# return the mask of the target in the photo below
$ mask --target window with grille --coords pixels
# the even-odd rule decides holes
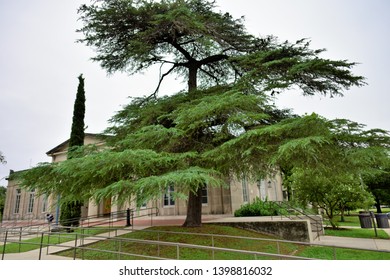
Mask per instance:
[[[19,213],[20,205],[21,195],[21,191],[20,189],[16,189],[15,205],[14,206],[14,213],[17,214]]]
[[[173,197],[174,187],[173,185],[171,186],[167,189],[167,191],[164,195],[164,206],[174,206],[175,204],[174,198]]]
[[[249,200],[248,191],[248,187],[246,178],[243,178],[242,181],[242,190],[243,198],[243,202],[248,202]]]
[[[32,213],[33,211],[34,204],[35,198],[35,192],[33,191],[32,190],[29,194],[29,200],[28,204],[27,213]]]
[[[48,199],[47,195],[44,195],[43,199],[42,208],[42,212],[46,212],[47,211],[47,207]]]
[[[204,187],[203,185],[202,192],[202,204],[208,204],[208,192],[207,185],[205,185]]]

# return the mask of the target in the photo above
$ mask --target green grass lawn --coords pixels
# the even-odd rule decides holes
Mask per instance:
[[[390,253],[378,252],[372,251],[358,250],[338,248],[322,247],[307,247],[298,253],[301,256],[312,258],[316,258],[324,260],[335,260],[333,259],[340,260],[390,260]]]
[[[360,227],[360,223],[358,213],[358,211],[354,212],[351,212],[349,215],[345,215],[344,217],[344,221],[341,221],[341,216],[336,216],[336,219],[335,219],[338,225],[338,226],[342,227],[347,226]],[[382,208],[383,213],[389,213],[390,211],[390,209],[388,208]],[[369,210],[375,213],[374,209],[371,209]],[[326,226],[329,226],[329,224],[330,223],[326,222]]]
[[[72,233],[67,234],[66,232],[51,233],[49,237],[48,233],[44,235],[42,243],[46,245],[47,244],[54,245],[70,241],[75,240],[76,234],[90,234],[94,235],[106,232],[110,229],[104,228],[91,228],[89,229],[77,229]],[[22,239],[20,244],[18,236],[12,236],[6,244],[4,253],[17,253],[29,251],[39,249],[42,237],[39,236],[37,237],[26,239]],[[4,247],[3,244],[0,248],[0,255],[3,251]]]
[[[390,237],[384,230],[378,229],[377,230],[377,237],[374,229],[351,228],[342,228],[335,230],[326,228],[325,231],[325,235],[334,236],[344,237],[363,238],[373,238],[386,239],[390,239]]]
[[[386,207],[382,207],[381,209],[383,213],[387,213],[390,212],[390,208]],[[351,211],[350,214],[356,214],[356,216],[359,212],[360,211],[366,211],[365,209],[356,209],[358,210]],[[373,211],[372,212],[376,213],[376,208],[371,208],[367,211]]]
[[[289,243],[280,243],[278,247],[276,241],[269,240],[265,241],[241,239],[226,237],[216,237],[213,239],[209,236],[196,236],[192,235],[159,233],[151,232],[135,232],[120,237],[123,238],[134,238],[146,240],[154,240],[211,246],[213,242],[215,247],[220,247],[278,254],[291,255],[311,258],[326,259],[332,259],[336,256],[337,259],[390,260],[390,253],[371,252],[362,250],[340,249],[336,249],[324,247],[300,245]],[[76,258],[99,260],[138,259],[149,259],[145,256],[152,256],[164,258],[177,259],[177,248],[174,246],[153,245],[123,240],[107,240],[88,245],[88,249],[110,250],[114,253],[99,252],[90,250],[85,250],[77,249]],[[200,233],[241,236],[273,239],[270,236],[251,231],[224,226],[214,225],[204,225],[199,228],[167,227],[153,227],[154,230],[177,232],[183,232],[187,231]],[[213,254],[212,250],[204,250],[185,248],[180,248],[179,253],[179,258],[183,260],[198,260],[213,259]],[[247,254],[227,252],[216,252],[214,254],[214,259],[220,260],[275,259],[270,257],[260,256],[255,257],[253,254]],[[73,257],[74,251],[70,250],[59,254],[63,256]],[[141,255],[141,257],[127,256],[118,254],[119,251],[134,254]]]
[[[254,232],[225,226],[209,225],[204,225],[199,228],[169,227],[152,227],[156,231],[167,231],[171,233],[141,232],[130,233],[120,237],[145,240],[150,240],[210,246],[214,243],[214,247],[227,247],[233,249],[251,250],[256,251],[277,254],[278,250],[275,242],[271,241],[267,242],[251,240],[244,240],[235,238],[221,237],[199,236],[172,233],[173,232],[187,232],[213,234],[223,235],[242,236],[258,238],[268,238],[275,239],[274,237]],[[121,242],[109,240],[107,241],[101,241],[91,245],[87,248],[119,251],[129,253],[143,255],[147,255],[156,257],[177,259],[177,248],[174,246],[162,246],[123,241]],[[212,259],[212,250],[203,250],[188,248],[180,248],[180,259],[189,260],[193,260]],[[255,259],[254,255],[232,253],[228,252],[215,252],[214,259]],[[84,255],[84,259],[117,259],[120,257],[115,253],[106,253],[90,251],[85,250]],[[299,246],[292,244],[281,244],[280,249],[280,253],[285,254],[290,254],[296,250]],[[73,256],[73,251],[61,253],[64,256]],[[122,259],[141,259],[128,256],[121,256]],[[78,257],[81,257],[81,250],[78,250]]]

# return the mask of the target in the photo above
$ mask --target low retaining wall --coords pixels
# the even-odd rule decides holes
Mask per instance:
[[[230,226],[245,229],[251,230],[262,233],[269,234],[273,235],[280,238],[293,241],[305,242],[309,242],[313,241],[312,234],[311,226],[308,220],[303,220],[295,221],[289,220],[285,220],[283,221],[264,221],[226,222],[217,222],[213,224],[216,224]]]

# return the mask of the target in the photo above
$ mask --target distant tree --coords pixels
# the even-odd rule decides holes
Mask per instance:
[[[288,140],[285,145],[279,148],[277,160],[293,166],[289,180],[294,189],[295,197],[299,200],[317,205],[324,209],[333,227],[338,226],[334,218],[336,213],[340,213],[343,219],[344,211],[352,207],[359,208],[367,208],[375,203],[373,197],[362,178],[369,177],[375,177],[385,174],[381,167],[389,160],[390,137],[387,131],[378,129],[364,130],[364,125],[344,119],[328,120],[319,118],[314,115],[295,121],[295,125],[285,129],[286,139],[289,129],[299,130],[301,135],[293,140]],[[305,131],[297,129],[300,122],[301,129],[305,127]]]
[[[3,213],[5,205],[6,193],[6,188],[2,186],[0,186],[0,222],[2,221]]]
[[[335,216],[340,213],[343,220],[345,210],[352,205],[356,208],[362,208],[367,209],[374,201],[372,196],[365,186],[361,184],[357,175],[352,173],[334,173],[334,169],[330,168],[326,169],[312,168],[296,168],[292,176],[293,185],[295,190],[295,198],[302,203],[309,203],[323,209],[332,227],[336,228],[338,224]]]
[[[6,162],[5,157],[0,150],[0,163],[1,163],[5,164]]]
[[[85,115],[85,100],[84,79],[81,74],[78,78],[79,82],[75,101],[74,106],[72,124],[70,137],[69,142],[68,159],[73,159],[71,158],[77,157],[77,151],[79,147],[84,145],[85,129],[84,119]],[[60,221],[62,225],[67,226],[78,226],[81,215],[81,208],[83,204],[82,200],[76,195],[69,195],[62,197]]]
[[[376,174],[365,174],[363,177],[364,182],[375,197],[375,206],[377,210],[377,213],[382,213],[381,205],[390,205],[390,163],[390,158],[389,163],[384,166],[379,167],[380,172]]]
[[[344,146],[349,148],[349,155],[353,156],[355,160],[354,164],[361,163],[369,168],[361,170],[360,177],[361,182],[364,183],[375,198],[375,204],[378,213],[381,213],[381,203],[390,203],[390,153],[389,132],[379,129],[363,130],[364,127],[354,122],[343,120],[338,120],[337,126],[342,129],[338,129],[339,139]]]

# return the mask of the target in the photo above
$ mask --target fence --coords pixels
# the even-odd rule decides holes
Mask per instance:
[[[13,243],[21,245],[26,244],[34,245],[38,248],[39,252],[37,259],[41,260],[45,248],[48,255],[51,247],[51,253],[53,253],[65,250],[72,250],[72,259],[84,259],[85,252],[96,252],[113,254],[117,260],[128,257],[147,259],[181,259],[184,249],[207,250],[214,260],[216,252],[234,253],[238,253],[252,256],[254,260],[258,258],[277,259],[312,259],[298,256],[282,254],[280,248],[288,244],[292,244],[304,246],[331,248],[333,251],[333,259],[337,259],[337,249],[348,249],[364,251],[371,251],[387,253],[390,260],[390,252],[382,250],[370,250],[366,249],[324,245],[302,242],[298,242],[274,239],[258,238],[252,238],[237,236],[209,234],[147,230],[142,230],[142,232],[152,233],[156,235],[157,240],[145,240],[134,238],[126,238],[118,236],[125,233],[140,232],[136,230],[119,228],[106,228],[107,233],[100,235],[85,234],[83,230],[79,233],[60,233],[44,232],[40,233],[38,241],[31,241],[8,237],[8,231],[6,233],[2,250],[2,260],[4,258],[7,245]],[[253,251],[230,248],[224,248],[215,246],[215,240],[218,238],[231,239],[241,239],[250,240],[256,242],[262,242],[275,243],[276,249],[275,253]],[[160,241],[161,234],[170,234],[200,236],[209,238],[209,245],[190,244],[177,242]],[[126,251],[125,245],[130,243],[133,244],[140,244],[146,248],[147,245],[153,245],[155,249],[155,255],[137,254]],[[99,249],[86,246],[100,241],[110,242],[113,248],[107,249]],[[160,255],[160,247],[172,247],[176,255],[168,258]],[[67,240],[69,242],[58,244],[53,244],[50,239],[58,235],[63,241]]]

